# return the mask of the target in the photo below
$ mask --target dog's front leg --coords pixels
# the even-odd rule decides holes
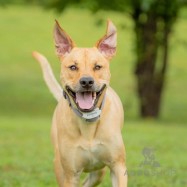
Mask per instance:
[[[106,168],[104,168],[102,169],[97,171],[91,172],[84,182],[83,185],[83,187],[94,187],[100,184],[101,183],[105,173]]]
[[[118,163],[114,165],[111,169],[111,170],[112,186],[115,187],[127,187],[127,179],[126,168],[124,164],[122,163]]]
[[[58,184],[59,187],[77,187],[79,186],[80,176],[81,173],[80,172],[76,172],[70,171],[67,169],[63,169],[62,164],[61,166],[60,156],[58,151],[56,151],[56,153],[54,161],[54,166],[56,177]]]
[[[76,173],[69,175],[68,175],[64,173],[64,176],[62,185],[58,186],[61,187],[79,187],[80,178],[80,174],[74,174]]]
[[[73,179],[73,177],[70,181],[68,178],[68,181],[65,177],[62,187],[78,187],[79,186],[79,182],[78,181]],[[61,186],[60,185],[60,187],[61,187]]]

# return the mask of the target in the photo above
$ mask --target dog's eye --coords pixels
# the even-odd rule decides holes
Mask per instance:
[[[99,70],[103,67],[102,66],[98,65],[95,65],[94,70]]]
[[[70,66],[69,65],[69,69],[73,71],[79,70],[78,69],[78,67],[74,65]]]

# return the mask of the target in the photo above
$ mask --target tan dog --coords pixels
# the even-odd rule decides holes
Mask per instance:
[[[110,168],[113,187],[127,187],[127,180],[125,162],[125,150],[121,133],[121,129],[123,124],[123,110],[122,105],[118,96],[109,86],[110,76],[109,61],[115,54],[116,50],[117,36],[116,29],[112,22],[108,21],[107,31],[104,37],[101,38],[93,48],[77,48],[71,39],[59,25],[57,21],[54,30],[54,35],[56,50],[61,62],[61,82],[63,87],[63,91],[54,76],[46,58],[37,52],[33,52],[33,56],[39,61],[43,71],[45,81],[53,94],[58,101],[53,117],[52,128],[52,140],[54,145],[55,155],[54,163],[56,176],[58,183],[60,187],[75,187],[79,186],[79,179],[82,172],[90,172],[82,187],[93,187],[98,185],[101,181],[105,172],[105,165]]]

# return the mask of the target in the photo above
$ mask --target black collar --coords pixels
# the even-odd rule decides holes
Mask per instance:
[[[69,105],[72,109],[75,114],[81,118],[88,122],[93,122],[97,121],[100,117],[100,115],[102,111],[105,101],[106,93],[105,94],[100,107],[99,109],[98,107],[89,112],[83,112],[81,111],[77,108],[73,107],[73,106],[70,99],[68,94],[63,90],[63,94],[64,98],[68,101]]]

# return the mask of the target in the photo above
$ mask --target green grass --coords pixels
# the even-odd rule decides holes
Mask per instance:
[[[187,185],[186,173],[187,167],[186,156],[185,156],[187,148],[186,143],[186,136],[187,130],[185,126],[172,125],[169,127],[163,124],[150,121],[144,122],[126,122],[123,130],[123,134],[126,147],[127,157],[127,165],[129,173],[129,187],[136,187],[182,187]],[[1,129],[0,134],[0,153],[1,157],[0,162],[0,187],[34,187],[32,186],[42,187],[46,186],[51,187],[57,186],[53,170],[53,149],[50,140],[50,127],[51,119],[46,117],[38,117],[34,118],[24,117],[14,117],[12,118],[3,116],[5,117],[0,118]],[[162,166],[158,169],[152,168],[152,172],[157,172],[157,175],[149,176],[145,173],[140,174],[138,175],[137,171],[145,172],[152,167],[142,167],[138,166],[145,160],[142,154],[142,150],[147,147],[149,147],[154,149],[155,160]],[[108,172],[103,182],[102,187],[110,187],[111,185],[110,177]],[[163,171],[162,174],[157,171]]]
[[[52,114],[55,107],[56,103],[43,81],[40,68],[31,55],[33,50],[37,50],[45,54],[50,61],[56,76],[59,80],[59,71],[60,65],[54,53],[52,32],[55,18],[57,18],[63,27],[72,37],[79,46],[93,46],[98,39],[104,34],[106,24],[98,25],[98,18],[102,17],[104,19],[110,18],[117,25],[118,31],[118,53],[111,63],[111,71],[112,75],[111,84],[120,96],[124,105],[126,120],[123,135],[126,147],[127,155],[127,166],[130,173],[129,180],[129,187],[180,187],[187,186],[187,165],[186,154],[187,146],[186,142],[187,124],[187,89],[186,85],[187,77],[187,34],[187,18],[186,9],[182,10],[179,18],[171,36],[170,51],[170,61],[165,91],[163,96],[162,111],[160,119],[156,121],[149,119],[145,121],[140,120],[138,116],[138,103],[135,91],[135,82],[133,74],[133,70],[135,59],[133,42],[134,38],[133,33],[133,25],[128,17],[110,12],[97,14],[95,17],[87,11],[70,9],[66,11],[63,15],[57,15],[50,11],[45,11],[36,7],[26,7],[13,6],[5,8],[0,8],[0,88],[0,187],[29,187],[56,186],[55,177],[53,171],[53,151],[50,140],[50,126]],[[142,173],[138,175],[136,172],[146,172],[151,167],[146,167],[140,168],[139,165],[144,159],[141,151],[146,147],[150,147],[154,149],[155,155],[155,160],[159,162],[161,166],[160,170],[164,172],[175,171],[173,175],[169,176],[165,173],[161,173],[151,176]],[[102,187],[107,187],[111,186],[108,172]],[[156,172],[155,167],[152,171]]]

